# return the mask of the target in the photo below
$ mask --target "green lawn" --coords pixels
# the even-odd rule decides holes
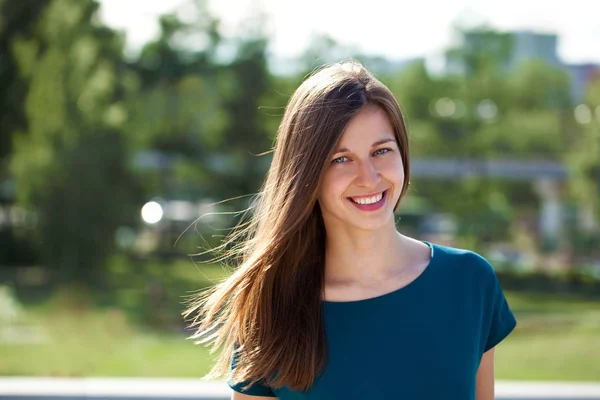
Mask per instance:
[[[47,339],[46,343],[22,345],[18,344],[0,344],[0,375],[59,376],[114,376],[161,377],[201,377],[207,372],[210,364],[210,355],[204,347],[194,345],[183,333],[157,333],[136,328],[129,324],[119,309],[104,311],[97,311],[81,315],[73,314],[55,314],[37,315],[36,319]]]
[[[47,338],[47,342],[34,345],[0,344],[0,375],[59,376],[119,376],[142,377],[201,377],[208,371],[211,359],[206,349],[196,346],[181,333],[157,333],[135,327],[119,309],[84,311],[76,309],[70,312],[44,307],[25,310],[30,325],[38,326]],[[496,375],[498,379],[525,379],[548,380],[600,381],[600,369],[597,364],[600,359],[600,303],[562,296],[548,296],[507,293],[509,302],[518,319],[518,326],[513,334],[497,348]]]
[[[584,381],[600,381],[600,301],[587,301],[571,297],[546,295],[530,295],[507,293],[508,301],[515,313],[518,321],[517,327],[511,336],[496,348],[496,376],[500,379],[561,380]]]

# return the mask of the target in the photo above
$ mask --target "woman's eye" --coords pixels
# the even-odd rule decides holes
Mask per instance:
[[[345,156],[342,156],[337,158],[332,161],[333,164],[338,164],[346,162],[349,159]]]
[[[375,155],[385,154],[386,153],[392,150],[388,148],[381,148],[383,149],[379,149],[374,152]]]

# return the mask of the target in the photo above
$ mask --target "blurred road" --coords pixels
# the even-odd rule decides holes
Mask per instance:
[[[231,391],[225,382],[205,381],[197,379],[170,379],[148,378],[141,379],[113,378],[16,378],[0,377],[0,399],[5,400],[123,400],[223,400],[230,399]],[[496,385],[496,400],[529,400],[533,399],[544,400],[570,400],[589,399],[600,400],[600,383],[557,383],[535,382],[519,382],[499,381]]]

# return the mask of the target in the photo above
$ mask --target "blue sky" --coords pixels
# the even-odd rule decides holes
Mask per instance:
[[[270,48],[274,54],[283,58],[293,57],[301,54],[312,34],[327,33],[341,43],[353,46],[368,54],[385,56],[391,59],[404,59],[424,57],[431,61],[439,60],[444,49],[455,40],[452,27],[459,21],[464,24],[483,22],[500,30],[531,30],[559,34],[559,58],[567,63],[600,62],[600,19],[594,5],[595,0],[575,0],[555,2],[535,0],[506,0],[502,1],[478,0],[424,0],[410,1],[370,0],[366,1],[346,0],[209,0],[209,8],[222,19],[225,34],[234,35],[239,32],[239,21],[249,14],[260,9],[266,11],[270,21],[267,28],[272,39]],[[107,25],[126,31],[129,50],[133,52],[158,34],[157,16],[164,12],[177,11],[184,17],[189,16],[190,10],[185,8],[185,0],[101,0],[101,18]]]

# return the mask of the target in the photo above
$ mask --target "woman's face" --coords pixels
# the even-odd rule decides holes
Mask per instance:
[[[319,193],[318,199],[327,230],[353,228],[363,230],[374,230],[393,222],[394,210],[402,190],[404,179],[403,163],[392,125],[384,111],[378,107],[368,106],[358,112],[344,130],[334,154],[329,161]]]

